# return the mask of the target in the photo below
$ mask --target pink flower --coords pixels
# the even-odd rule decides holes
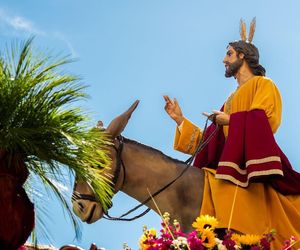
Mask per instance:
[[[267,240],[269,239],[263,238],[260,240],[260,244],[262,248],[262,250],[269,250],[270,248],[270,242]]]
[[[188,236],[188,243],[191,250],[204,250],[204,247],[202,243],[202,240],[198,238],[197,233],[196,231],[192,231]]]

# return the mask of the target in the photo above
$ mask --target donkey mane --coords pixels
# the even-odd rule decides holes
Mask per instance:
[[[176,163],[183,164],[185,164],[186,163],[182,161],[171,157],[166,155],[162,152],[161,151],[150,146],[148,146],[134,140],[129,139],[125,137],[122,138],[124,138],[124,142],[130,144],[137,145],[135,146],[141,147],[146,150],[149,151],[153,152],[160,155],[163,158],[167,160],[170,160]]]

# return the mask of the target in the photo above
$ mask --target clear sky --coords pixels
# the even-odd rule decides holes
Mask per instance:
[[[40,50],[48,49],[56,53],[71,54],[77,61],[67,67],[69,71],[82,77],[82,81],[89,85],[88,92],[91,98],[83,105],[91,112],[94,123],[100,118],[106,126],[114,117],[122,112],[137,98],[141,101],[124,132],[124,136],[154,147],[175,158],[185,160],[188,156],[175,152],[172,147],[175,124],[165,113],[162,95],[167,94],[178,99],[185,115],[201,127],[206,119],[200,113],[220,108],[227,97],[237,86],[234,79],[226,79],[222,62],[228,42],[239,39],[239,21],[242,16],[248,25],[255,15],[257,19],[257,28],[253,42],[260,50],[261,64],[266,68],[268,77],[272,78],[281,91],[283,102],[283,117],[282,124],[276,135],[276,139],[296,169],[300,170],[300,161],[298,145],[300,138],[299,128],[300,120],[298,104],[300,89],[300,2],[296,0],[278,1],[270,0],[234,1],[212,0],[208,1],[200,0],[92,0],[88,1],[70,0],[53,0],[33,1],[1,0],[0,5],[0,48],[3,49],[7,43],[17,39],[26,39],[31,35],[35,35],[34,45]],[[81,241],[75,241],[71,224],[64,215],[56,200],[45,195],[46,205],[49,211],[47,222],[48,231],[52,236],[52,244],[57,247],[67,244],[75,244],[87,249],[92,242],[109,250],[122,249],[123,242],[127,242],[134,249],[138,249],[138,242],[144,223],[150,227],[159,227],[160,218],[153,212],[134,222],[112,222],[101,220],[92,225],[82,225],[83,234]],[[126,195],[118,192],[113,201],[112,214],[119,215],[139,203]],[[48,243],[45,238],[39,237],[41,243]]]

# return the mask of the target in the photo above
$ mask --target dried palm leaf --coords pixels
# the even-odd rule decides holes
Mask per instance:
[[[253,39],[254,34],[256,26],[256,17],[254,17],[251,22],[250,27],[250,29],[248,39],[249,43],[251,43]]]
[[[246,25],[243,19],[241,19],[240,22],[240,33],[241,39],[242,41],[246,41],[247,40]]]

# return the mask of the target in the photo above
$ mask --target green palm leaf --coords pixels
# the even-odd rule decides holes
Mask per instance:
[[[75,106],[76,102],[86,99],[85,86],[81,84],[78,77],[65,73],[61,67],[72,61],[66,57],[58,59],[42,54],[33,53],[32,38],[23,43],[14,45],[0,56],[0,148],[11,154],[21,154],[30,173],[37,176],[43,184],[52,190],[57,196],[70,215],[74,226],[77,232],[78,226],[67,201],[53,181],[62,181],[66,169],[79,178],[90,182],[105,210],[110,202],[112,194],[108,179],[102,173],[103,169],[109,165],[110,161],[104,148],[109,144],[108,138],[101,130],[89,128],[88,124],[89,120],[88,115],[79,107]]]

